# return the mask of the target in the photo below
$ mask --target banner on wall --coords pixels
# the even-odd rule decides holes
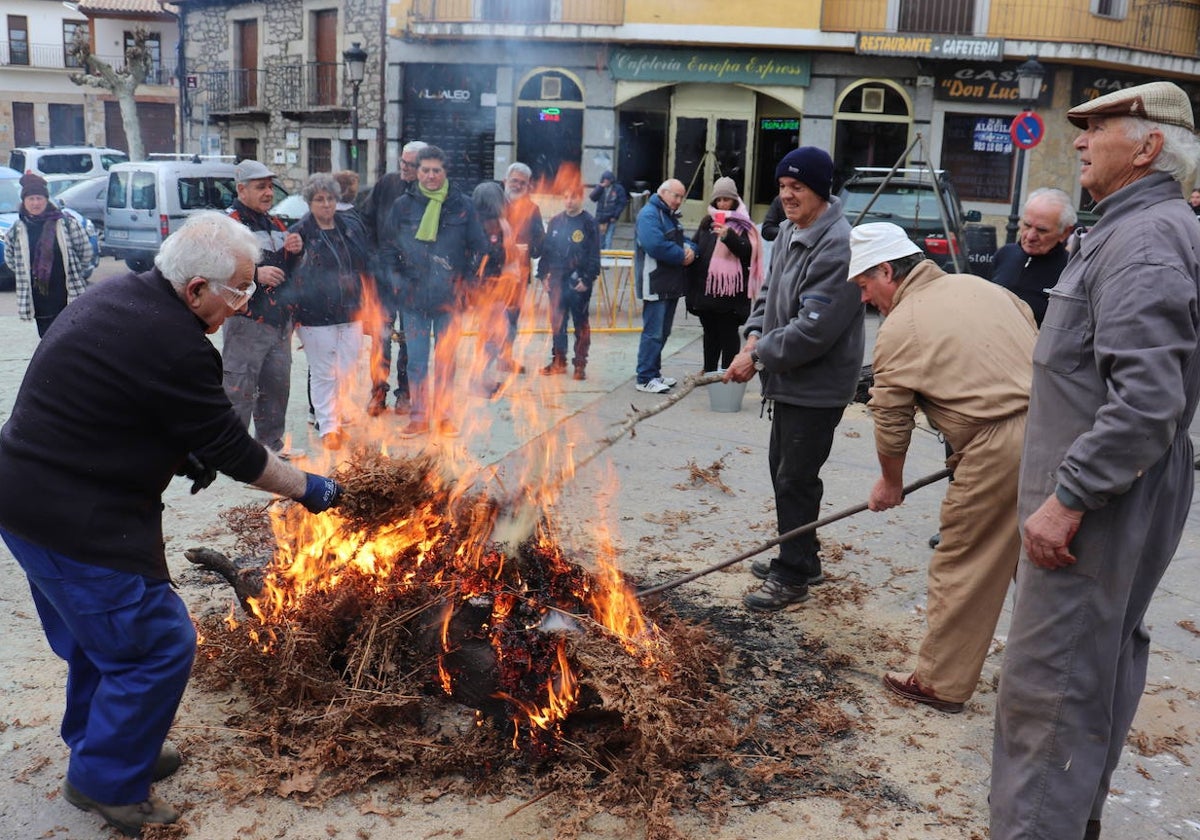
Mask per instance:
[[[811,76],[811,59],[807,54],[779,51],[694,50],[646,47],[646,48],[614,49],[610,55],[609,69],[614,79],[622,81],[733,83],[788,86],[808,86]]]

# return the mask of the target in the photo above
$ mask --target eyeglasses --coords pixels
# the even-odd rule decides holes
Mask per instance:
[[[256,282],[251,281],[248,287],[241,289],[236,288],[210,280],[208,282],[217,292],[228,306],[235,311],[247,305],[257,288]]]
[[[400,164],[401,168],[405,169],[414,170],[418,168],[418,162],[411,162],[401,159]]]

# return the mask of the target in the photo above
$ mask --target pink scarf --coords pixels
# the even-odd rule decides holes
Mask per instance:
[[[706,279],[705,292],[706,296],[729,297],[737,295],[742,282],[742,263],[721,240],[717,239],[712,254]],[[744,203],[740,202],[735,210],[726,211],[726,226],[749,236],[752,248],[749,276],[746,283],[745,292],[751,301],[756,299],[763,277],[761,238],[757,229],[747,213]],[[717,210],[710,205],[708,212],[710,219]]]

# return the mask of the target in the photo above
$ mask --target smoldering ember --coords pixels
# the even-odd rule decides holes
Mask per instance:
[[[200,620],[199,684],[212,692],[229,692],[241,701],[225,724],[246,734],[245,749],[232,759],[239,772],[222,774],[224,792],[235,800],[267,792],[313,804],[384,780],[405,792],[435,785],[463,794],[522,793],[561,819],[558,836],[574,836],[596,812],[625,816],[652,838],[684,837],[675,824],[679,814],[705,814],[716,826],[733,807],[830,791],[872,809],[872,802],[905,805],[902,797],[868,769],[842,766],[831,747],[851,734],[849,707],[861,698],[839,674],[850,663],[811,642],[787,640],[787,648],[806,662],[792,675],[772,666],[774,640],[746,617],[698,607],[684,599],[641,605],[599,534],[591,557],[569,558],[556,544],[553,524],[536,511],[466,491],[429,456],[402,458],[357,449],[336,475],[348,491],[339,516],[312,517],[295,504],[231,509],[222,517],[237,537],[237,558],[200,548],[186,554],[231,584],[242,607]],[[508,543],[500,535],[523,531],[527,535]],[[739,639],[735,656],[727,639]]]

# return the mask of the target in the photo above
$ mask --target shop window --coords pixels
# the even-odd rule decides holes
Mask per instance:
[[[904,156],[910,140],[911,108],[907,97],[899,86],[887,80],[865,80],[846,89],[838,100],[835,116],[835,190],[858,167],[891,167]]]
[[[787,153],[799,146],[800,126],[800,115],[766,116],[758,118],[754,183],[754,199],[756,203],[769,204],[778,193],[778,186],[774,171],[777,164]]]
[[[960,113],[945,113],[942,136],[941,166],[949,172],[961,200],[1010,203],[1014,160],[1013,145],[1009,132],[1011,117]]]

